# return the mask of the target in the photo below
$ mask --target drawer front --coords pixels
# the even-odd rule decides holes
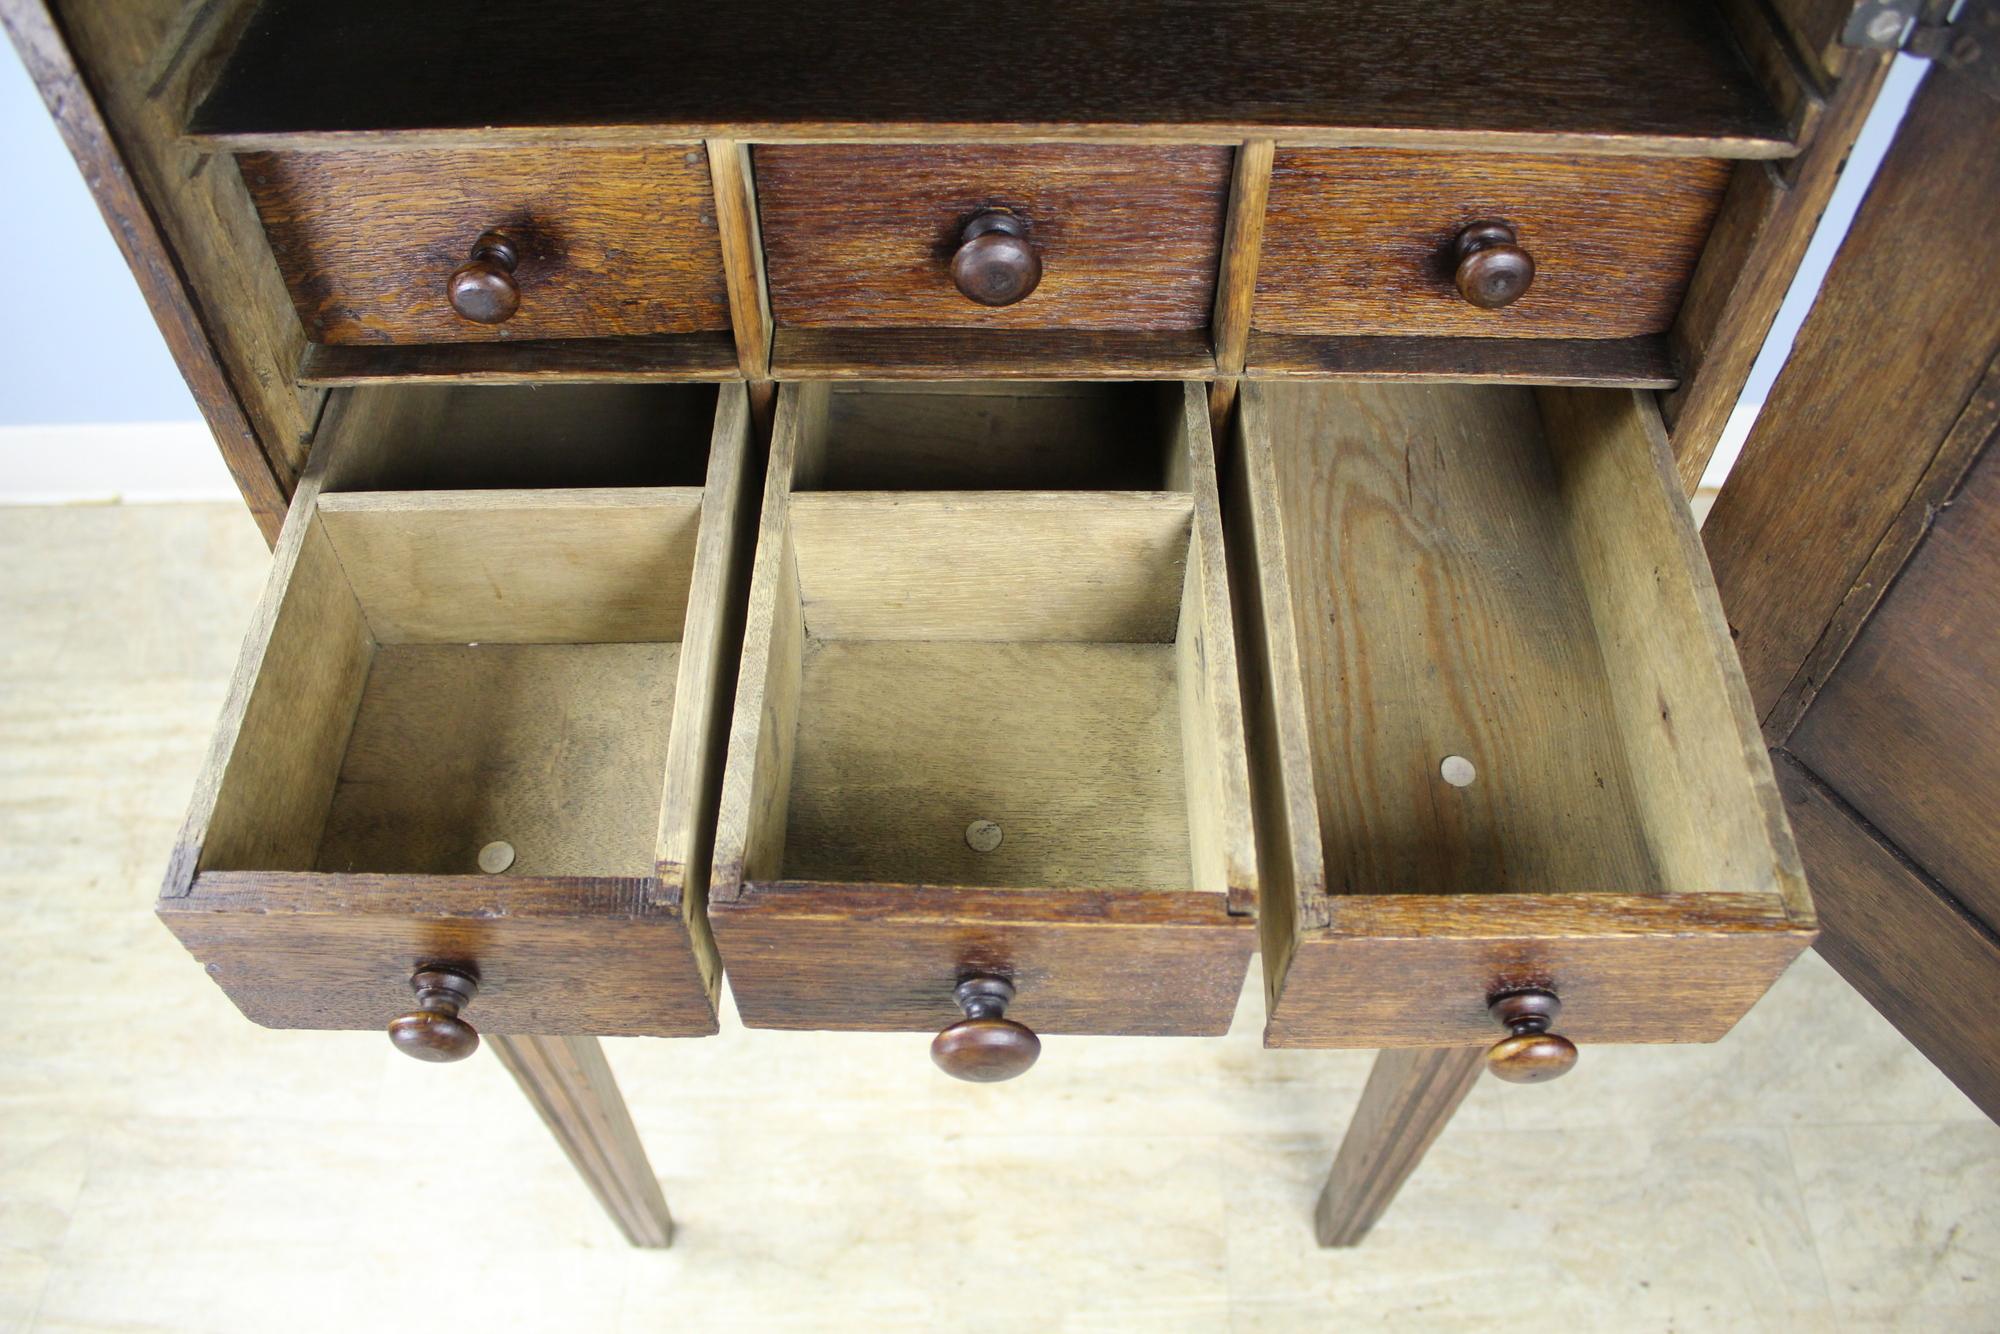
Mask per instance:
[[[1221,1036],[1229,1027],[1256,939],[1253,919],[1231,916],[1211,897],[1174,893],[1052,896],[926,887],[747,886],[739,899],[712,905],[712,922],[741,1016],[753,1028],[936,1032],[962,1017],[952,995],[960,981],[981,975],[1009,978],[1018,992],[1006,1015],[1042,1034]]]
[[[1619,338],[1661,333],[1671,326],[1731,173],[1731,163],[1705,159],[1564,158],[1534,155],[1452,154],[1370,149],[1280,150],[1275,157],[1253,320],[1256,330],[1289,334]],[[1475,305],[1459,290],[1459,237],[1480,222],[1504,222],[1534,265],[1525,292],[1497,309]]]
[[[333,344],[429,343],[634,336],[726,330],[730,323],[707,159],[700,144],[627,149],[352,151],[243,154],[239,163],[310,339]],[[458,314],[447,288],[481,236],[498,231],[516,246],[512,277],[519,304],[502,323],[481,323]]]
[[[924,326],[1161,331],[1201,329],[1210,321],[1233,151],[1216,147],[1126,148],[1039,145],[1035,146],[759,146],[754,163],[773,317],[780,326],[861,329]],[[1007,305],[982,305],[965,296],[954,283],[953,264],[969,221],[996,210],[1018,217],[1040,265],[1040,279],[1027,296]]]
[[[515,1035],[690,1036],[717,1032],[710,977],[704,977],[687,925],[679,913],[650,905],[656,889],[644,879],[550,878],[308,876],[237,872],[203,874],[189,895],[161,899],[158,915],[249,1019],[271,1028],[376,1030],[417,1007],[410,979],[422,968],[460,969],[477,980],[477,992],[461,1016],[481,1032]]]
[[[378,1029],[403,1016],[433,1035],[460,1025],[503,1034],[694,1035],[714,1032],[720,970],[702,913],[727,715],[724,701],[750,524],[749,405],[742,385],[556,393],[524,387],[368,388],[334,395],[275,551],[273,565],[156,910],[249,1018],[274,1027]],[[695,475],[677,484],[531,488],[496,486],[480,448],[523,455],[497,470],[571,468],[617,437],[677,458]],[[412,985],[420,973],[466,980],[463,1012],[445,1016]],[[448,489],[372,490],[386,472]]]

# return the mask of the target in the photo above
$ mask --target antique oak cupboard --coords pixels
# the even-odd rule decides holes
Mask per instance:
[[[250,1019],[283,1028],[387,1028],[412,1056],[449,1061],[491,1042],[631,1241],[664,1246],[672,1225],[595,1038],[712,1034],[723,972],[749,1025],[933,1032],[932,1058],[958,1078],[1008,1079],[1035,1063],[1041,1033],[1221,1034],[1254,951],[1262,952],[1271,1046],[1385,1048],[1319,1207],[1323,1242],[1362,1237],[1483,1067],[1516,1081],[1559,1076],[1590,1042],[1714,1041],[1817,932],[1777,777],[1685,497],[1712,450],[1896,45],[1950,34],[1940,16],[1873,0],[1536,0],[1505,6],[1389,0],[1030,4],[1006,20],[966,6],[265,0],[6,0],[0,5],[276,555],[159,907],[160,916]]]

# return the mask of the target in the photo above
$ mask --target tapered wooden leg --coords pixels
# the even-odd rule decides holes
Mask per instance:
[[[595,1037],[488,1037],[487,1041],[526,1094],[597,1198],[635,1247],[664,1248],[671,1244],[673,1224],[661,1187],[654,1176],[600,1044]]]
[[[1479,1076],[1484,1066],[1485,1049],[1469,1048],[1386,1050],[1380,1053],[1316,1207],[1315,1222],[1318,1243],[1327,1247],[1356,1245],[1374,1226]]]

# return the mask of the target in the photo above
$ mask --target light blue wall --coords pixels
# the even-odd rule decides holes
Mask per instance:
[[[70,155],[11,44],[0,37],[0,180],[11,197],[0,214],[0,426],[46,423],[183,421],[199,417],[138,289]]]

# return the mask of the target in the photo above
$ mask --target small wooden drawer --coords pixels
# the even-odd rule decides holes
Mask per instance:
[[[584,147],[298,151],[247,153],[237,159],[309,338],[327,344],[426,344],[523,339],[556,340],[727,331],[730,318],[707,158],[699,143],[626,148]],[[514,253],[490,261],[483,280],[510,289],[517,305],[476,309],[468,300],[495,301],[492,290],[456,296],[453,283],[488,233],[507,238]]]
[[[373,1029],[412,1008],[412,975],[445,968],[478,982],[464,1020],[502,1034],[681,1034],[713,1033],[719,970],[701,915],[734,652],[732,593],[747,572],[753,488],[745,482],[750,419],[741,385],[404,388],[337,391],[277,546],[273,568],[157,910],[250,1019],[282,1028]]]
[[[1281,149],[1275,156],[1252,323],[1256,332],[1285,335],[1373,336],[1394,335],[1616,339],[1658,334],[1671,327],[1734,165],[1706,158],[1642,159],[1368,149]],[[1533,272],[1517,268],[1480,299],[1508,301],[1492,309],[1474,303],[1458,282],[1463,265],[1469,281],[1498,255],[1469,259],[1478,238],[1459,239],[1482,222],[1503,225]]]
[[[1114,147],[1047,145],[763,145],[753,155],[773,319],[783,328],[871,330],[947,326],[1026,330],[1199,331],[1210,323],[1233,151],[1209,146]],[[997,220],[1020,232],[1018,237],[966,235]],[[984,297],[961,290],[961,279]]]
[[[781,389],[718,832],[711,918],[744,1022],[758,1028],[936,1030],[959,1016],[953,989],[977,975],[1010,981],[1019,995],[1008,1016],[1044,1033],[1221,1034],[1229,1024],[1252,946],[1255,884],[1247,782],[1207,407],[1199,384],[992,387],[792,385]]]
[[[1547,990],[1561,1001],[1560,1033],[1581,1042],[1709,1041],[1722,1036],[1814,935],[1814,914],[1731,640],[1651,397],[1626,391],[1288,382],[1245,386],[1227,490],[1264,899],[1262,917],[1272,1047],[1460,1046],[1501,1037],[1488,1003],[1514,990]]]

